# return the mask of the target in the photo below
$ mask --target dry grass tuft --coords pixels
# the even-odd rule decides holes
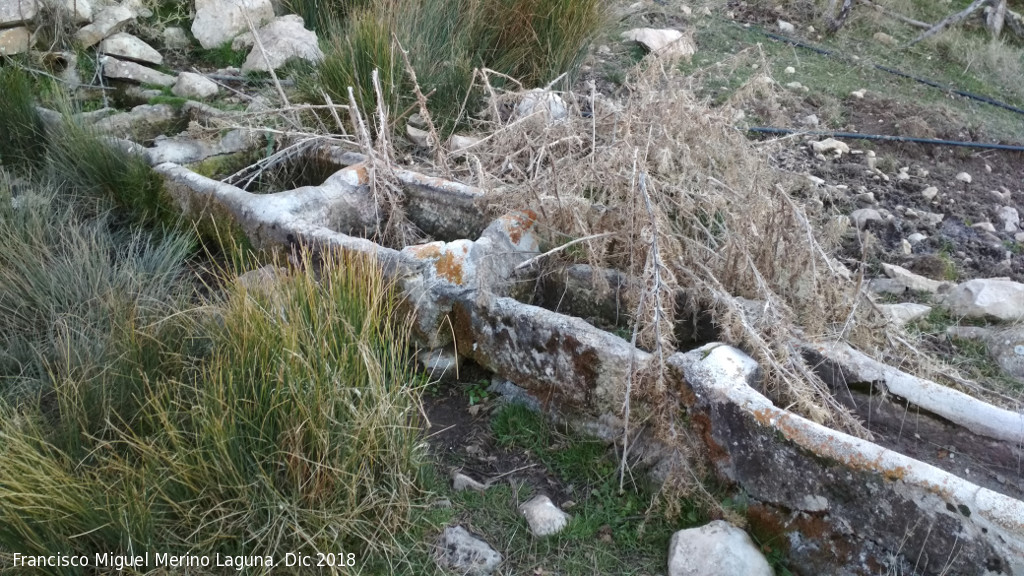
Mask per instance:
[[[805,185],[771,168],[763,152],[730,124],[735,111],[728,105],[712,109],[695,99],[675,70],[656,61],[645,69],[638,69],[629,82],[633,94],[621,105],[590,95],[561,94],[570,106],[592,111],[588,118],[577,110],[565,120],[549,124],[537,116],[482,124],[490,133],[484,144],[471,150],[461,176],[497,191],[491,198],[497,211],[528,207],[539,210],[549,243],[560,244],[573,238],[602,235],[584,242],[584,257],[592,265],[616,268],[644,281],[630,299],[636,342],[664,358],[674,348],[673,327],[681,318],[675,307],[677,291],[686,290],[699,308],[712,310],[723,340],[741,346],[766,368],[766,390],[776,401],[821,422],[863,434],[861,428],[806,365],[793,344],[800,339],[850,338],[868,344],[866,327],[879,321],[871,305],[858,305],[858,286],[815,239],[814,223],[827,215],[807,211],[791,194]],[[664,397],[662,379],[651,378],[634,390],[634,396]],[[514,100],[521,96],[489,88],[498,100]],[[765,83],[756,90],[774,90],[774,83]]]

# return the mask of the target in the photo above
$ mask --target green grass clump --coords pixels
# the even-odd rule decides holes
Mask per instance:
[[[46,149],[45,130],[41,119],[34,106],[34,99],[31,81],[21,69],[14,67],[7,67],[0,70],[0,119],[0,163],[9,169],[24,172],[40,168],[44,162]]]
[[[341,25],[335,22],[317,78],[320,85],[336,103],[348,103],[347,88],[352,86],[361,108],[372,111],[378,103],[370,79],[375,68],[380,70],[383,102],[390,110],[400,112],[416,103],[412,81],[399,50],[405,50],[422,92],[428,95],[428,107],[440,131],[446,136],[464,119],[459,115],[471,89],[473,69],[486,67],[521,81],[525,87],[544,86],[565,73],[564,86],[573,82],[588,45],[606,20],[603,5],[597,0],[392,0],[353,12]],[[500,76],[494,76],[495,83],[504,82]]]
[[[232,49],[232,42],[228,41],[217,47],[208,49],[197,48],[194,53],[196,59],[208,65],[221,68],[232,67],[239,67],[245,62],[247,55],[246,51],[236,51]]]
[[[334,23],[343,21],[351,14],[370,5],[373,0],[286,0],[282,3],[288,11],[302,17],[306,27],[319,32],[331,29]]]
[[[317,84],[328,94],[335,104],[349,104],[348,87],[352,88],[356,103],[361,110],[369,111],[377,108],[378,102],[372,80],[374,70],[378,71],[384,106],[390,111],[394,111],[400,103],[401,62],[392,39],[393,22],[391,16],[378,8],[371,8],[352,15],[344,24],[334,23],[317,75]],[[365,120],[372,124],[373,118]]]
[[[60,402],[24,402],[18,407],[0,404],[0,550],[49,555],[54,549],[77,554],[163,552],[175,554],[272,555],[277,564],[272,573],[302,573],[309,569],[280,567],[286,552],[352,554],[357,564],[391,553],[395,540],[408,525],[411,505],[416,498],[420,453],[416,378],[406,355],[407,325],[399,320],[396,295],[373,264],[362,258],[332,253],[323,255],[322,268],[306,253],[303,268],[257,289],[229,283],[225,297],[204,308],[200,318],[183,310],[154,324],[182,323],[204,337],[205,345],[178,352],[183,361],[174,371],[139,365],[135,402],[95,422],[89,415],[96,375],[78,374],[53,384]],[[54,420],[79,431],[79,447],[51,431]],[[154,338],[169,352],[179,339]],[[131,338],[150,339],[145,331],[127,330]],[[77,405],[85,407],[83,417],[64,411]]]
[[[146,378],[175,367],[184,341],[177,323],[162,321],[184,305],[188,295],[180,281],[193,246],[189,237],[172,233],[157,241],[144,232],[114,229],[109,216],[81,219],[79,205],[42,186],[22,186],[15,197],[10,186],[0,185],[0,398],[17,405],[35,399],[54,406],[47,420],[65,451],[80,445],[84,436],[101,434],[109,419],[125,418],[136,411]]]
[[[604,22],[603,3],[596,0],[485,0],[481,5],[473,36],[477,61],[481,64],[518,79],[528,87],[545,85],[563,73],[567,73],[566,87],[571,84],[593,36]]]
[[[54,132],[49,151],[53,176],[60,182],[84,196],[92,198],[102,206],[112,203],[134,221],[146,224],[170,223],[173,218],[174,211],[163,191],[163,180],[140,155],[130,153],[94,131],[66,115],[64,120]]]

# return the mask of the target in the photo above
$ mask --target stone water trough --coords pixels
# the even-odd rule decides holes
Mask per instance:
[[[877,362],[843,344],[802,342],[803,352],[842,401],[862,417],[879,440],[873,443],[822,426],[775,405],[761,391],[758,364],[741,350],[713,342],[669,358],[669,384],[684,401],[687,423],[705,443],[717,474],[746,499],[748,521],[779,533],[794,569],[801,574],[903,574],[1024,575],[1024,485],[1022,481],[1024,417]],[[514,212],[490,221],[480,206],[483,190],[395,168],[388,175],[401,184],[405,211],[415,226],[438,241],[397,249],[366,240],[381,222],[370,188],[372,164],[331,149],[314,152],[338,167],[322,184],[258,195],[206,177],[144,149],[133,148],[153,161],[169,196],[188,218],[211,218],[245,236],[257,248],[287,247],[300,243],[320,247],[335,247],[372,256],[403,290],[415,319],[415,334],[429,361],[467,358],[522,387],[564,418],[615,442],[622,437],[621,410],[630,376],[653,364],[652,355],[580,318],[523,302],[519,272],[538,251],[532,212]],[[655,470],[668,470],[683,452],[652,439],[640,447],[637,455]],[[588,301],[583,282],[566,281],[561,288],[566,301]]]

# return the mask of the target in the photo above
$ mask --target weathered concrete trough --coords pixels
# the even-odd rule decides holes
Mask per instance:
[[[449,348],[527,389],[544,404],[578,422],[603,422],[606,439],[621,436],[620,412],[627,381],[651,366],[651,355],[576,317],[520,302],[515,297],[515,268],[537,253],[532,213],[513,213],[480,225],[479,190],[405,171],[394,171],[410,203],[420,203],[415,223],[447,240],[393,249],[362,238],[380,224],[363,165],[341,169],[321,185],[259,195],[200,176],[176,164],[164,163],[154,167],[165,178],[167,191],[188,218],[214,218],[242,233],[257,247],[271,248],[299,243],[337,247],[375,257],[403,290],[414,313],[417,339],[428,349]],[[748,519],[784,534],[793,567],[801,574],[876,574],[891,566],[904,573],[991,574],[1024,575],[1024,503],[1011,494],[984,487],[958,474],[814,423],[778,407],[756,390],[757,364],[744,353],[729,346],[713,344],[669,358],[670,381],[687,401],[689,420],[706,444],[716,471],[750,498]],[[1002,447],[1002,458],[1020,458],[1024,420],[1017,415],[918,379],[883,369],[848,349],[807,346],[807,354],[818,354],[821,368],[835,382],[870,381],[944,421],[962,437],[983,438]],[[480,234],[473,240],[455,237],[463,221]]]

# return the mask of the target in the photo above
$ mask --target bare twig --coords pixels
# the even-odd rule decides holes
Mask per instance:
[[[889,17],[909,25],[919,28],[929,29],[933,26],[928,23],[916,20],[905,16],[873,2],[870,0],[858,0],[863,4],[872,8]]]
[[[964,20],[991,0],[974,0],[968,7],[961,11],[951,15],[941,21],[926,31],[910,42],[907,46],[911,46],[932,36],[939,33],[948,27]]]
[[[398,40],[397,35],[392,35],[402,57],[407,72],[412,82],[414,92],[416,96],[420,114],[426,124],[429,133],[435,144],[434,151],[436,165],[441,168],[446,177],[451,177],[444,148],[440,136],[437,131],[427,104],[427,98],[423,93],[418,83],[416,73],[408,57],[408,53]]]
[[[594,234],[585,237],[576,239],[561,245],[548,251],[533,257],[521,263],[515,267],[514,271],[519,273],[527,269],[531,268],[541,260],[568,248],[574,245],[596,239],[607,237],[614,236],[615,232],[608,232],[604,233]]]

